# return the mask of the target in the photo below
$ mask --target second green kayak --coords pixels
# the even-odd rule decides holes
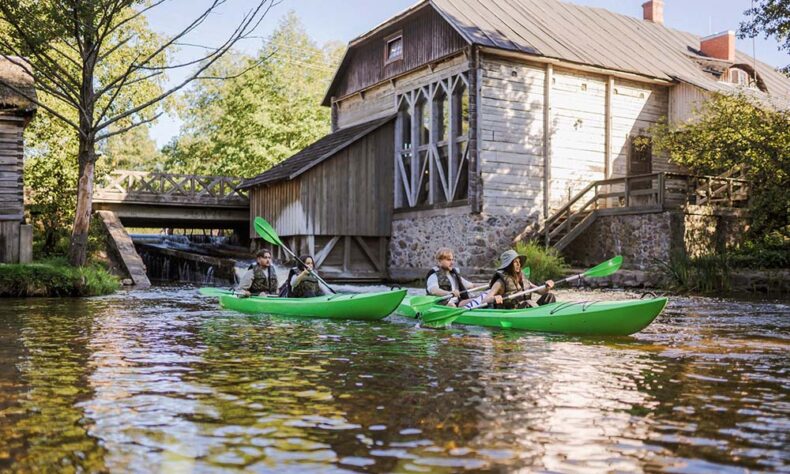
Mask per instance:
[[[471,325],[564,334],[583,335],[629,335],[640,331],[649,325],[661,312],[667,304],[667,297],[619,301],[575,302],[559,302],[533,308],[513,310],[487,309],[475,309],[463,313],[455,319],[454,324]],[[417,317],[416,313],[409,303],[410,297],[406,297],[396,312],[402,316]],[[448,310],[447,306],[433,306],[423,313]]]
[[[309,318],[364,320],[381,320],[396,310],[406,294],[406,290],[398,290],[384,292],[360,294],[338,294],[307,298],[247,297],[241,298],[231,294],[219,296],[220,305],[224,308],[252,314],[270,314]]]

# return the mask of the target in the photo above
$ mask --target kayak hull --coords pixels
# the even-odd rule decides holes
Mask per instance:
[[[342,294],[328,295],[310,298],[293,298],[259,297],[240,298],[233,295],[223,295],[219,297],[220,305],[224,308],[250,314],[270,314],[302,318],[322,319],[357,320],[381,320],[396,310],[406,295],[406,290],[384,292],[361,294]]]
[[[477,309],[464,312],[455,319],[454,324],[468,325],[574,335],[605,335],[622,336],[636,333],[648,326],[661,312],[667,304],[667,297],[646,299],[617,301],[581,302],[559,302],[533,308],[515,310]],[[417,317],[416,311],[409,305],[410,297],[406,297],[398,309],[398,314],[409,317]],[[436,311],[446,311],[448,307],[435,305],[422,312],[426,314]]]

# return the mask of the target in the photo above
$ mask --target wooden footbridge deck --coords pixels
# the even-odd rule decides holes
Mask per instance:
[[[246,229],[249,225],[249,202],[246,192],[236,189],[243,179],[238,177],[208,176],[117,170],[98,180],[93,196],[95,210],[113,211],[127,227],[160,227],[226,229]]]

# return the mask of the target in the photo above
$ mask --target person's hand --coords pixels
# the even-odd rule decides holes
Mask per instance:
[[[446,306],[451,307],[457,307],[457,306],[456,302],[451,300],[451,301],[448,302]]]
[[[246,298],[251,296],[251,294],[249,291],[243,290],[238,290],[236,293],[237,296],[242,298]]]
[[[503,302],[503,297],[500,295],[495,295],[494,298],[495,303],[501,305]]]
[[[305,276],[309,274],[309,271],[306,267],[301,273],[302,276]]]
[[[554,281],[552,280],[547,280],[545,283],[548,289],[552,289],[555,285]]]
[[[454,297],[460,299],[460,292],[458,290],[454,290],[450,292]]]

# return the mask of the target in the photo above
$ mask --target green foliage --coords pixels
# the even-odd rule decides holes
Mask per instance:
[[[790,0],[758,0],[756,6],[745,11],[744,15],[748,20],[740,23],[739,34],[739,38],[751,38],[763,34],[765,38],[774,37],[779,44],[779,49],[790,53]],[[786,74],[790,74],[790,64],[782,69]]]
[[[570,268],[558,251],[552,247],[547,248],[534,242],[518,242],[515,247],[517,253],[526,257],[525,266],[529,266],[530,270],[530,281],[540,284],[549,279],[557,279],[563,277]]]
[[[28,264],[12,264],[0,265],[0,296],[13,296],[17,297],[34,296],[92,296],[109,294],[121,288],[118,279],[99,266],[71,267],[62,259],[50,259]]]
[[[739,248],[729,251],[728,254],[729,260],[734,267],[741,268],[766,269],[777,268],[790,268],[790,239],[779,232],[775,232],[753,241],[748,241]]]
[[[740,166],[744,167],[751,184],[750,214],[751,220],[750,234],[753,238],[775,231],[781,231],[786,237],[790,231],[788,221],[790,212],[790,156],[790,112],[773,110],[756,104],[743,95],[716,95],[699,109],[694,120],[678,125],[659,124],[653,128],[653,142],[656,150],[668,152],[671,160],[684,166],[696,174],[716,175]]]
[[[72,127],[45,108],[41,107],[25,131],[26,149],[24,172],[25,185],[29,193],[26,205],[29,216],[28,221],[34,225],[36,258],[64,254],[68,251],[68,243],[63,240],[69,238],[75,215],[78,173],[78,135]],[[144,169],[159,158],[154,142],[150,139],[147,126],[140,126],[123,134],[112,136],[98,145],[107,158],[98,161],[96,172],[97,179],[110,170],[118,168]],[[105,83],[123,71],[135,53],[151,53],[160,40],[148,27],[144,16],[140,16],[121,26],[109,40],[106,47],[113,48],[124,38],[135,37],[132,41],[121,45],[97,67],[97,84]],[[162,93],[164,74],[127,86],[119,91],[114,103],[110,105],[106,97],[99,102],[99,110],[107,106],[107,113],[120,112],[123,107],[134,107]],[[42,104],[71,121],[77,121],[76,109],[44,90],[38,90],[38,97]],[[52,53],[64,68],[74,66],[67,57],[72,50],[54,38],[52,47],[64,52],[66,56]],[[112,130],[129,125],[132,120],[140,120],[150,117],[154,111],[147,111],[142,114],[122,120]],[[13,33],[7,24],[0,19],[0,35]],[[161,56],[153,64],[164,65],[167,58]],[[129,9],[119,20],[126,18],[134,11]],[[170,108],[168,102],[159,109]]]
[[[162,150],[167,157],[161,166],[168,171],[212,175],[252,176],[262,172],[305,147],[328,132],[330,126],[329,109],[319,106],[343,49],[332,43],[320,48],[310,39],[296,15],[292,12],[282,19],[278,27],[267,40],[256,58],[239,55],[225,57],[211,68],[214,76],[239,76],[225,81],[199,81],[186,94],[187,105],[181,113],[184,123],[181,135]]]
[[[682,249],[671,253],[669,262],[661,261],[655,261],[663,271],[668,280],[671,287],[676,291],[710,293],[716,292],[721,293],[731,291],[730,278],[731,268],[728,254],[715,254],[703,256],[691,259]]]

